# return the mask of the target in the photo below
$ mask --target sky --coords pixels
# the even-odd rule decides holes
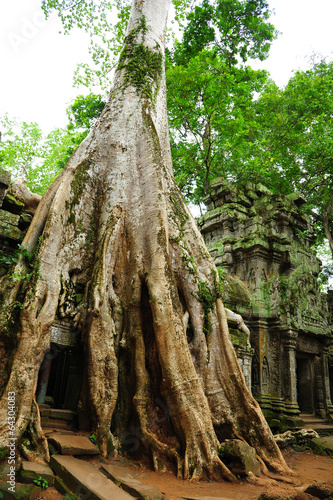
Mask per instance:
[[[36,121],[46,133],[57,127],[65,126],[67,122],[65,109],[70,100],[80,93],[86,93],[84,89],[73,88],[72,84],[74,71],[78,63],[88,61],[88,37],[78,30],[67,36],[60,34],[61,24],[55,15],[46,21],[40,8],[41,0],[0,0],[1,9],[0,28],[1,63],[0,86],[0,113],[6,112],[24,121]],[[308,68],[308,57],[317,52],[329,59],[333,59],[333,34],[331,25],[333,17],[333,0],[269,0],[270,7],[276,14],[270,19],[281,34],[273,43],[268,60],[254,66],[268,70],[276,83],[280,86],[284,86],[292,75],[293,70]]]

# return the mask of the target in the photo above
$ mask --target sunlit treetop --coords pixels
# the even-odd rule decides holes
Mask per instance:
[[[258,59],[263,60],[267,57],[271,43],[276,37],[278,33],[269,21],[271,13],[267,0],[203,0],[187,14],[188,23],[184,31],[182,42],[175,50],[175,56],[176,62],[181,63],[197,54],[205,48],[215,47],[228,63],[231,66],[249,59]]]

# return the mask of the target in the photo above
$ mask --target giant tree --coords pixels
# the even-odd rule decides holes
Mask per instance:
[[[11,274],[1,284],[1,379],[0,436],[1,450],[5,449],[8,441],[7,394],[16,393],[16,421],[15,436],[19,442],[24,432],[30,441],[30,448],[22,448],[31,459],[48,459],[48,452],[35,397],[39,366],[50,345],[50,330],[60,303],[64,312],[66,301],[77,288],[84,289],[84,298],[71,314],[81,329],[85,352],[85,376],[80,404],[88,416],[102,454],[107,455],[111,445],[115,446],[125,429],[133,425],[137,428],[143,450],[150,454],[156,467],[173,462],[180,476],[199,478],[205,475],[233,479],[233,475],[218,457],[219,443],[226,438],[239,437],[255,447],[263,465],[280,472],[288,470],[259,407],[247,388],[229,336],[218,275],[197,228],[175,183],[172,172],[166,112],[164,65],[164,32],[170,0],[134,0],[125,40],[108,102],[91,132],[74,153],[64,170],[45,193],[23,243],[27,252],[35,252],[34,269],[23,255]]]

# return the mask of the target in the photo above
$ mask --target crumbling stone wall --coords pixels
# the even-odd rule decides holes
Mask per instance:
[[[32,215],[24,210],[24,204],[9,193],[10,183],[10,173],[0,169],[0,277],[6,274],[11,264],[11,261],[18,246],[22,241],[32,220]]]
[[[262,407],[267,418],[279,425],[297,420],[300,411],[310,413],[314,412],[324,417],[333,415],[330,393],[329,368],[332,331],[326,296],[320,292],[317,280],[320,269],[320,262],[311,246],[314,241],[314,230],[305,214],[300,209],[305,200],[297,194],[287,196],[275,195],[262,185],[247,184],[243,187],[234,186],[219,179],[213,183],[210,197],[205,200],[208,211],[198,222],[208,248],[216,263],[225,273],[226,286],[224,299],[226,306],[242,315],[251,332],[251,344],[254,351],[252,361],[252,390]]]
[[[51,342],[50,351],[46,356],[41,368],[37,392],[37,402],[43,404],[47,398],[47,390],[52,363],[53,364],[54,392],[49,399],[51,406],[58,406],[72,410],[76,409],[81,388],[83,364],[83,359],[80,342],[80,333],[67,318],[57,317],[51,329]],[[25,204],[12,194],[10,183],[10,174],[0,169],[0,278],[8,273],[20,250],[19,246],[22,242],[32,220],[33,212],[37,205]],[[4,338],[0,338],[0,358],[4,351]],[[34,201],[39,200],[33,194]]]

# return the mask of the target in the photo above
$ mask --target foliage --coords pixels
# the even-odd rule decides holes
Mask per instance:
[[[306,71],[297,71],[283,90],[272,83],[268,84],[256,106],[256,161],[260,163],[261,172],[257,171],[262,182],[275,192],[290,193],[297,191],[303,194],[307,202],[304,208],[311,218],[317,230],[319,243],[326,236],[330,243],[331,252],[333,253],[333,205],[332,201],[333,175],[333,62],[320,61]],[[249,157],[242,163],[249,179],[256,163]]]
[[[69,120],[69,124],[68,126],[69,130],[82,130],[87,131],[91,129],[94,124],[103,110],[105,105],[105,99],[100,95],[95,95],[90,93],[86,96],[82,95],[78,95],[71,103],[67,108],[67,115]]]
[[[0,266],[3,266],[7,270],[14,264],[16,264],[21,256],[28,265],[30,269],[33,269],[34,265],[35,252],[30,252],[24,247],[20,244],[18,244],[18,247],[13,253],[9,254],[0,249]]]
[[[182,43],[177,46],[174,55],[175,63],[185,65],[187,60],[194,57],[204,49],[214,46],[230,67],[235,66],[240,60],[244,62],[249,58],[262,60],[267,57],[270,45],[277,33],[272,24],[268,22],[270,12],[267,0],[204,0],[187,15],[188,24],[184,32]]]
[[[9,254],[0,249],[0,267],[4,267],[7,271],[12,265],[12,264],[17,263],[18,259],[17,252],[15,252],[11,254]]]
[[[255,115],[254,106],[254,95],[261,90],[266,78],[266,72],[255,71],[248,67],[238,68],[230,68],[216,52],[211,50],[204,50],[188,61],[187,65],[169,65],[166,73],[168,92],[168,110],[174,171],[177,182],[187,199],[197,204],[209,193],[209,181],[218,176],[228,177],[229,173],[240,169],[241,159],[247,149]]]
[[[219,0],[215,2],[204,0],[187,14],[187,22],[181,43],[176,43],[174,50],[167,52],[168,60],[167,78],[168,96],[168,108],[174,169],[177,181],[187,199],[197,204],[209,193],[209,182],[217,176],[234,179],[234,171],[241,171],[241,159],[248,150],[253,126],[255,129],[254,97],[262,90],[267,74],[262,71],[255,71],[242,64],[249,59],[258,58],[263,59],[267,57],[270,45],[276,34],[274,26],[268,22],[270,13],[267,2],[263,0]]]
[[[82,85],[88,86],[99,84],[105,90],[109,89],[110,85],[110,72],[115,65],[116,61],[121,49],[121,42],[124,37],[129,15],[131,3],[130,0],[100,0],[96,2],[93,0],[80,0],[76,2],[68,2],[68,0],[42,0],[42,7],[47,18],[54,10],[62,22],[64,33],[68,33],[75,27],[82,29],[89,35],[90,40],[89,51],[92,61],[91,66],[85,63],[79,65],[76,72],[74,81],[77,86]]]
[[[54,129],[48,135],[44,136],[39,126],[35,123],[20,122],[16,119],[11,119],[6,114],[0,121],[3,140],[0,144],[0,166],[12,173],[12,177],[25,176],[28,186],[32,191],[42,195],[54,179],[58,176],[77,147],[87,135],[101,113],[105,105],[104,97],[90,94],[88,96],[78,95],[67,108],[67,113],[69,120],[67,127]]]
[[[321,289],[325,292],[332,287],[333,277],[333,268],[332,257],[329,245],[327,240],[316,248],[317,256],[321,261],[322,265],[321,270],[318,276],[318,282]]]
[[[131,0],[100,0],[96,2],[92,0],[80,0],[76,2],[68,2],[68,0],[42,0],[42,7],[47,18],[54,10],[62,22],[64,33],[68,33],[75,27],[82,29],[88,34],[90,40],[89,51],[91,58],[91,64],[83,63],[79,64],[74,77],[74,86],[84,85],[89,88],[98,86],[105,91],[109,90],[111,81],[110,74],[115,67],[122,48],[130,12]],[[173,0],[176,21],[183,22],[186,10],[192,4],[192,0]]]
[[[33,480],[33,483],[42,488],[43,490],[48,488],[49,485],[47,480],[40,476],[40,477],[36,478],[38,479]]]
[[[11,118],[6,114],[0,118],[1,135],[0,150],[0,166],[7,170],[11,171],[15,177],[22,176],[27,177],[34,164],[36,158],[40,157],[41,151],[42,131],[36,122],[20,122],[15,118]]]
[[[89,436],[90,441],[94,444],[96,444],[96,436],[93,434]]]

